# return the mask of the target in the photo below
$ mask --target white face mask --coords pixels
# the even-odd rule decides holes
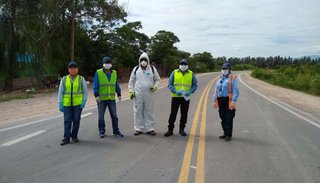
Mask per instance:
[[[179,69],[184,72],[187,70],[188,70],[188,65],[179,65]]]
[[[147,66],[147,62],[146,61],[142,61],[141,64],[144,68],[145,67]]]
[[[229,70],[221,70],[222,75],[228,75],[229,74]]]
[[[106,69],[110,69],[112,66],[112,64],[103,64],[103,67]]]

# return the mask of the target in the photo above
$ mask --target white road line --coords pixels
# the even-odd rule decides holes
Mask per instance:
[[[94,113],[88,113],[81,115],[81,118],[84,118],[93,114]]]
[[[254,92],[267,100],[276,105],[293,114],[298,117],[315,126],[319,128],[320,128],[320,125],[317,123],[311,120],[310,120],[303,116],[282,105],[273,100],[257,91],[252,88],[242,81],[241,76],[241,72],[239,75],[239,79],[243,85],[244,84],[247,87]]]
[[[14,140],[10,141],[6,143],[2,144],[2,146],[10,146],[12,145],[20,142],[30,138],[41,134],[47,131],[45,130],[40,130],[40,131],[24,136]]]
[[[49,120],[55,119],[63,116],[61,115],[53,117],[50,118],[47,118],[39,120],[36,121],[23,124],[10,127],[2,129],[0,129],[0,133],[1,132],[9,130],[18,128],[30,125],[35,124]]]

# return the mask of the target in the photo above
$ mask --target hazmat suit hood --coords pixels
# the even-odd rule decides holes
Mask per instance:
[[[150,61],[147,53],[143,52],[140,56],[138,61],[140,66],[141,62],[140,60],[143,58],[146,58],[147,60],[148,65],[150,65]]]

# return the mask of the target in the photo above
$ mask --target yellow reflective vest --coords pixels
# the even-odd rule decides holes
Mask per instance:
[[[63,106],[67,107],[74,106],[79,106],[82,104],[83,98],[83,88],[82,84],[83,84],[82,76],[78,75],[74,78],[73,83],[71,80],[70,75],[66,75],[68,76],[64,76],[62,80],[64,88],[63,97]]]
[[[179,69],[175,69],[177,70],[174,70],[174,80],[173,84],[176,90],[178,91],[183,90],[187,92],[191,89],[192,83],[192,78],[193,72],[189,70],[184,73],[184,76],[182,73]],[[181,97],[183,96],[178,96],[174,93],[172,93],[172,97]]]
[[[117,73],[115,70],[112,70],[110,81],[108,79],[106,74],[103,69],[98,69],[100,70],[97,70],[99,82],[99,96],[101,100],[115,100],[116,89]]]

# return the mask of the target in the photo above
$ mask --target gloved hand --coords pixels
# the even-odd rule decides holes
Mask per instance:
[[[232,100],[230,108],[231,110],[235,109],[236,103],[237,102],[233,101]]]
[[[86,104],[86,100],[83,100],[81,105],[80,108],[83,109],[84,108]]]
[[[155,92],[157,89],[157,87],[155,86],[153,86],[149,89],[153,92]]]
[[[181,96],[182,94],[182,92],[181,91],[177,91],[175,92],[177,96]]]
[[[118,96],[118,101],[120,102],[122,100],[121,96]]]
[[[130,96],[131,101],[135,96],[135,92],[130,92],[129,94]]]
[[[191,92],[187,91],[189,92],[186,92],[185,96],[187,97],[191,95]]]
[[[62,112],[64,112],[64,107],[62,103],[63,102],[59,102],[59,110]]]
[[[100,103],[101,101],[100,97],[98,96],[96,97],[95,98],[97,103]]]

